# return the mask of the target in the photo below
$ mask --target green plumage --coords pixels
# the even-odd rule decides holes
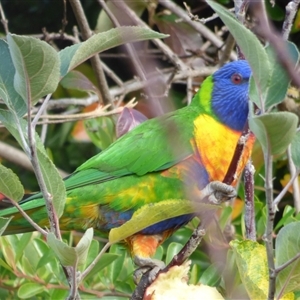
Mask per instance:
[[[195,196],[207,184],[212,180],[221,180],[213,177],[202,160],[202,154],[198,148],[199,136],[207,144],[206,151],[217,153],[219,149],[209,148],[210,142],[204,138],[209,139],[212,128],[210,125],[200,128],[195,125],[201,117],[201,125],[209,116],[213,121],[212,125],[219,124],[228,135],[222,138],[225,142],[231,140],[230,148],[235,143],[236,135],[245,124],[248,112],[248,81],[250,74],[250,69],[247,63],[242,61],[229,64],[203,82],[202,89],[194,98],[191,105],[158,118],[146,121],[119,139],[105,150],[78,167],[76,171],[65,180],[67,196],[64,214],[60,219],[60,229],[65,230],[84,230],[90,227],[98,229],[100,233],[107,233],[110,229],[121,225],[128,220],[136,210],[146,204],[159,202],[170,199],[182,199],[183,201],[191,195]],[[44,201],[39,193],[21,202],[22,208],[42,227],[49,227]],[[163,221],[143,230],[143,234],[159,234],[169,230],[174,230],[191,220],[192,215],[186,215]],[[29,223],[19,214],[15,208],[10,208],[0,212],[0,216],[15,216],[6,230],[5,234],[24,232],[33,230]],[[237,85],[231,81],[232,74],[239,74],[245,78],[241,85]],[[213,104],[221,101],[224,108],[219,113]],[[226,165],[230,164],[231,154],[226,158]],[[220,168],[217,158],[215,154],[216,168]],[[238,113],[236,117],[231,113],[232,109]],[[218,141],[211,140],[212,145],[217,145]]]

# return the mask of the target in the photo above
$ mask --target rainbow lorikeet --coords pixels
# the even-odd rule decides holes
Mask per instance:
[[[248,111],[248,84],[251,71],[247,62],[243,60],[226,64],[203,82],[201,87],[189,106],[156,118],[144,122],[120,138],[106,149],[83,164],[71,175],[65,179],[67,195],[64,213],[59,221],[61,230],[75,230],[82,231],[92,227],[102,233],[108,233],[110,229],[118,227],[130,219],[135,211],[149,203],[156,203],[170,199],[181,199],[185,201],[189,196],[195,198],[211,181],[222,181],[232,160],[236,145],[247,121]],[[132,254],[140,265],[154,254],[158,245],[174,231],[190,221],[195,215],[187,214],[162,221],[148,227],[126,239]],[[20,205],[34,221],[43,227],[50,227],[43,198],[38,194],[21,201]],[[0,216],[14,216],[3,234],[21,233],[35,230],[31,226],[18,212],[16,208],[8,208],[0,211]],[[236,174],[240,175],[249,158],[254,140],[252,135],[247,143]],[[232,184],[234,186],[239,178],[236,178]]]

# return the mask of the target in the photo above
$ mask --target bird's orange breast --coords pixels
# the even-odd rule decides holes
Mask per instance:
[[[241,132],[233,130],[227,127],[208,115],[202,113],[194,122],[194,141],[193,141],[195,149],[199,154],[202,162],[209,176],[210,181],[223,181],[229,167],[239,139],[241,135]],[[244,148],[244,150],[236,172],[237,176],[232,184],[235,185],[237,180],[250,157],[254,141],[254,136],[251,134]]]

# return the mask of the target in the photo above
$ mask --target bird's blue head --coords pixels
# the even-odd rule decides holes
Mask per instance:
[[[239,60],[226,64],[212,75],[213,85],[211,107],[212,111],[221,122],[231,128],[238,131],[242,131],[247,120],[249,108],[248,107],[248,96],[249,80],[251,73],[250,67],[247,61],[243,60]]]

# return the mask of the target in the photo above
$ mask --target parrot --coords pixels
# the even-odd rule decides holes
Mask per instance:
[[[91,227],[103,235],[107,235],[111,229],[117,228],[129,221],[137,210],[150,204],[162,203],[170,199],[179,199],[183,201],[194,199],[201,198],[201,192],[212,182],[222,182],[230,165],[237,144],[247,121],[249,110],[249,99],[248,92],[251,69],[246,60],[238,60],[226,64],[205,79],[189,105],[163,115],[147,120],[122,136],[108,147],[81,165],[69,176],[64,179],[66,190],[66,200],[63,214],[59,220],[60,229],[66,231],[84,231]],[[158,246],[174,232],[195,217],[193,213],[170,218],[151,225],[125,239],[127,245],[135,263],[139,266],[151,265],[150,261]],[[18,202],[23,209],[40,227],[49,228],[49,224],[45,202],[40,192]],[[34,229],[18,211],[15,207],[0,209],[0,217],[13,217],[5,230],[4,235],[34,231]],[[235,187],[242,172],[250,157],[255,138],[251,133],[237,167],[237,175],[231,185]]]

